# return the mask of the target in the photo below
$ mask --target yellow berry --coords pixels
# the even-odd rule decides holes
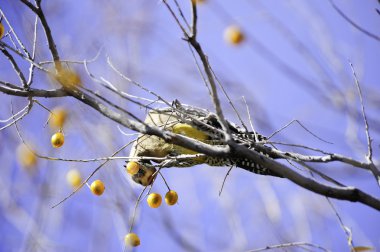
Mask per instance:
[[[0,23],[0,39],[4,36],[5,30],[5,29],[2,23]]]
[[[206,0],[192,0],[193,3],[198,4],[202,4],[206,2]]]
[[[162,201],[162,198],[160,194],[156,193],[151,193],[147,198],[147,202],[150,207],[153,208],[157,208],[161,205]]]
[[[165,201],[167,205],[171,206],[177,203],[178,199],[178,195],[176,191],[172,190],[171,190],[167,192],[165,196]]]
[[[80,172],[76,169],[71,169],[66,175],[66,179],[69,185],[70,185],[75,188],[76,188],[81,185],[82,181],[81,175]]]
[[[70,69],[60,68],[55,75],[55,79],[63,86],[67,88],[67,87],[80,86],[82,85],[81,79],[79,75],[74,71]]]
[[[126,246],[136,247],[140,245],[140,239],[137,234],[133,233],[127,233],[129,234],[125,235],[124,240]]]
[[[22,166],[26,168],[30,168],[36,165],[37,161],[37,156],[29,149],[23,144],[17,148],[17,152],[18,160]]]
[[[130,163],[129,161],[126,168],[128,173],[132,175],[133,175],[137,174],[140,168],[140,166],[137,162],[131,161]]]
[[[63,126],[65,122],[67,117],[67,113],[65,109],[61,108],[56,108],[52,110],[52,112],[50,120],[50,124],[48,124],[52,127],[56,127],[59,128],[63,127]]]
[[[59,132],[57,133],[55,133],[51,138],[51,143],[54,148],[60,148],[64,143],[64,137],[63,133]]]
[[[230,26],[226,28],[224,34],[224,39],[229,43],[233,45],[237,45],[241,43],[245,38],[244,34],[243,33],[239,27],[235,26]]]
[[[90,188],[93,194],[98,195],[98,196],[102,195],[105,189],[104,183],[100,180],[96,180],[91,184]]]

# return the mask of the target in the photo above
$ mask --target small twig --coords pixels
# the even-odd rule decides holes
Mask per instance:
[[[70,198],[86,184],[96,172],[100,170],[105,164],[109,162],[109,160],[107,160],[101,164],[95,169],[93,171],[76,189],[63,199],[51,207],[52,208],[54,208],[58,206]],[[127,143],[111,155],[111,157],[115,156],[116,155],[132,143]]]
[[[380,37],[372,33],[361,27],[352,20],[345,14],[344,15],[343,11],[338,8],[332,0],[329,0],[332,6],[337,13],[354,27],[358,30],[360,31],[369,37],[370,37],[378,41],[380,41]]]
[[[331,251],[319,245],[314,244],[306,242],[292,242],[290,243],[286,243],[275,245],[265,246],[267,247],[251,250],[245,251],[248,252],[259,252],[269,250],[282,248],[284,249],[290,247],[312,247],[322,251],[329,252]]]
[[[37,40],[37,34],[38,20],[38,16],[36,15],[35,19],[34,28],[33,39],[33,43],[31,59],[33,62],[35,59],[36,50]],[[29,75],[28,80],[24,88],[27,89],[31,86],[33,80],[34,72],[35,65],[31,63],[30,62]]]
[[[188,46],[193,58],[196,65],[198,71],[201,76],[201,77],[203,81],[203,82],[207,88],[208,90],[209,95],[211,96],[211,92],[210,88],[208,84],[208,82],[203,72],[202,71],[198,61],[195,55],[194,50],[191,46],[189,42],[188,45]]]
[[[327,200],[329,204],[336,216],[338,220],[341,227],[345,233],[347,237],[347,241],[350,248],[350,251],[355,252],[352,235],[352,230],[345,225],[344,225],[343,221],[340,215],[337,211],[331,200],[327,197],[326,196],[326,200]]]
[[[161,1],[163,2],[169,11],[172,16],[175,20],[178,25],[186,37],[186,38],[190,36],[189,35],[186,30],[183,26],[170,6],[167,2],[166,0]]]
[[[196,0],[190,0],[192,8],[192,19],[191,34],[191,38],[192,36],[195,40],[196,39],[197,33],[197,21],[198,17],[197,12],[197,5]]]
[[[226,181],[226,180],[230,173],[233,167],[232,165],[227,172],[224,178],[221,188],[219,192],[219,196],[221,196],[222,190],[223,192],[224,185]]]
[[[37,14],[38,10],[36,6],[35,6],[27,0],[19,0],[23,3],[35,13]]]
[[[133,232],[132,231],[134,224],[137,208],[141,200],[144,193],[148,186],[145,186],[144,188],[139,195],[134,208],[134,212],[133,213],[130,227],[129,232]]]
[[[209,63],[207,57],[203,51],[200,44],[197,42],[196,38],[189,35],[179,21],[177,17],[166,0],[163,0],[163,2],[182,31],[185,37],[185,40],[188,41],[195,50],[199,56],[201,60],[203,66],[211,88],[211,96],[216,112],[219,121],[225,133],[225,137],[227,142],[231,140],[232,138],[229,133],[229,129],[225,119],[223,113],[217,91],[214,77],[211,71],[211,68]]]
[[[365,131],[367,140],[368,150],[367,157],[370,161],[372,158],[372,146],[371,144],[372,140],[370,136],[369,129],[369,127],[367,119],[364,105],[361,88],[355,71],[352,63],[349,61],[350,66],[354,77],[360,100],[362,114],[365,126]]]
[[[49,49],[51,53],[52,57],[54,61],[55,69],[58,70],[61,68],[61,64],[59,55],[51,30],[41,6],[41,2],[40,1],[36,1],[37,7],[36,6],[36,11],[34,11],[38,16],[41,22],[43,28],[45,32],[45,34],[48,44]],[[22,1],[27,1],[25,0],[24,0]],[[33,10],[31,7],[30,8]]]
[[[314,137],[321,141],[329,144],[333,144],[333,143],[323,139],[312,132],[299,121],[300,120],[294,119],[282,127],[278,130],[277,130],[268,137],[267,138],[267,139],[271,139],[272,137],[288,127],[292,124],[294,123],[298,123],[302,128]]]
[[[4,48],[0,48],[1,52],[8,58],[8,60],[11,64],[13,68],[20,80],[24,87],[28,86],[27,85],[27,82],[23,73],[18,65],[11,54]]]
[[[269,149],[264,146],[260,145],[255,145],[255,149],[265,153],[270,155],[268,156],[276,156],[280,158],[286,159],[290,158],[294,160],[307,162],[326,163],[335,161],[339,161],[343,163],[349,164],[355,167],[361,168],[369,170],[369,164],[365,162],[360,162],[349,157],[344,156],[340,154],[331,153],[323,151],[313,148],[300,145],[300,146],[288,144],[284,145],[294,146],[321,152],[326,155],[319,156],[313,155],[305,155],[298,153],[290,152],[288,151],[286,152],[274,149],[274,148]],[[279,143],[273,142],[280,145],[284,143]]]
[[[250,112],[248,105],[244,96],[242,96],[243,101],[246,107],[246,109],[250,125],[252,130],[254,134],[255,140],[255,142],[259,142],[258,138],[257,133],[253,125],[253,123]]]
[[[11,118],[13,121],[4,126],[0,128],[0,131],[5,129],[13,125],[17,126],[16,127],[16,129],[18,132],[17,123],[19,121],[27,115],[31,110],[33,105],[33,101],[30,100],[27,106],[25,107],[20,111],[15,114],[13,112],[13,105],[11,100],[11,110],[12,116]],[[16,116],[17,115],[22,111],[23,111],[26,110],[25,112],[21,114],[17,119]]]
[[[152,91],[146,88],[139,83],[131,79],[122,73],[114,66],[109,57],[107,57],[107,62],[108,64],[114,71],[116,73],[122,78],[133,84],[150,94],[154,96],[158,99],[164,103],[168,106],[171,106],[171,104],[164,99],[159,95]]]
[[[296,161],[296,162],[309,170],[309,171],[314,173],[318,175],[322,178],[329,182],[330,182],[338,186],[343,187],[347,187],[347,186],[330,177],[323,173],[317,170],[311,166],[306,164],[303,162]],[[288,159],[287,161],[289,161]]]
[[[8,26],[11,30],[10,34],[11,33],[12,33],[15,39],[22,49],[25,55],[28,59],[31,59],[30,55],[28,51],[24,45],[21,40],[16,33],[11,23],[10,23],[5,15],[1,9],[0,8],[0,13],[1,15],[4,19]],[[13,40],[12,36],[9,36],[16,49],[17,48]],[[20,0],[23,2],[26,0]]]
[[[360,100],[362,114],[365,126],[365,130],[367,141],[368,151],[366,157],[370,165],[370,168],[372,172],[375,177],[378,184],[380,187],[380,172],[376,166],[374,164],[372,160],[372,140],[370,136],[368,123],[363,100],[361,88],[354,68],[352,63],[349,61],[350,66],[354,77]]]
[[[0,123],[6,123],[11,120],[15,120],[13,119],[16,118],[16,117],[27,109],[28,109],[29,105],[29,104],[27,105],[19,111],[18,112],[14,114],[10,117],[8,119],[0,120]],[[2,129],[1,127],[0,131]]]
[[[163,175],[160,171],[159,169],[158,174],[160,175],[164,182],[169,191],[171,190],[166,180]]]
[[[34,65],[35,67],[44,72],[49,73],[50,73],[49,70],[46,69],[41,66],[32,60],[30,57],[26,56],[19,51],[13,48],[7,44],[0,40],[0,49],[2,48],[6,48],[10,50],[20,57],[24,59],[29,62],[29,63]]]
[[[185,23],[188,29],[190,30],[190,26],[186,18],[183,13],[182,9],[179,4],[177,0],[174,0],[175,3],[181,17]]]
[[[211,67],[210,65],[210,69],[215,79],[223,93],[226,98],[227,98],[228,102],[234,111],[238,118],[240,122],[244,129],[248,132],[248,130],[241,117],[240,114],[233,103],[230,97],[226,91],[224,87],[220,81],[219,80],[215,73]]]

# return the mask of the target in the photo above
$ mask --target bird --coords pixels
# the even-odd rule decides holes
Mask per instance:
[[[279,177],[283,177],[273,171],[246,158],[214,157],[201,154],[187,148],[170,143],[165,142],[165,140],[155,135],[139,134],[130,151],[129,157],[140,160],[132,162],[138,162],[139,168],[137,173],[132,175],[132,180],[144,186],[150,185],[152,182],[156,173],[155,163],[162,167],[190,167],[201,164],[206,164],[210,166],[236,166],[257,174]],[[170,107],[150,110],[147,115],[144,123],[150,126],[155,126],[168,131],[188,137],[213,146],[221,146],[225,145],[222,126],[215,114],[203,109],[191,106],[185,106],[177,102],[174,107]],[[250,149],[254,149],[253,145],[258,142],[266,141],[266,137],[256,132],[248,131],[227,120],[228,129],[234,141],[245,146]],[[265,155],[269,157],[268,154],[260,153]]]

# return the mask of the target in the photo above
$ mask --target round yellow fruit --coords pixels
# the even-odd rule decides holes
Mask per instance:
[[[61,108],[56,108],[52,110],[52,114],[49,123],[50,121],[50,126],[53,127],[62,128],[65,122],[67,117],[67,113],[65,109]]]
[[[245,37],[244,34],[238,26],[230,26],[226,28],[224,34],[224,39],[229,43],[233,45],[237,45],[244,41]]]
[[[150,207],[153,208],[157,208],[161,205],[162,201],[162,198],[160,194],[156,193],[151,193],[147,198],[147,202]]]
[[[171,206],[177,203],[178,199],[178,195],[176,191],[172,190],[171,190],[167,192],[165,196],[165,201],[167,205]]]
[[[5,29],[2,23],[0,23],[0,39],[4,36],[5,30]]]
[[[81,86],[82,84],[80,76],[74,71],[70,69],[69,69],[62,68],[58,70],[55,76],[55,78],[62,86],[66,87]]]
[[[129,162],[128,163],[126,168],[127,172],[131,175],[133,175],[137,174],[140,168],[140,166],[137,162],[131,161]]]
[[[74,188],[76,188],[81,185],[82,181],[81,175],[79,171],[76,169],[71,169],[66,175],[66,179],[68,184],[72,186]]]
[[[98,196],[102,195],[105,190],[105,188],[104,183],[100,180],[96,180],[91,184],[90,188],[93,194],[97,195]]]
[[[60,132],[56,133],[51,137],[51,143],[54,148],[60,148],[64,143],[64,134]]]
[[[37,161],[37,156],[29,149],[23,144],[17,148],[17,152],[18,160],[22,166],[26,168],[30,168],[36,165]]]
[[[193,3],[198,4],[202,4],[206,2],[206,0],[192,0]]]
[[[140,239],[137,234],[133,233],[127,233],[129,234],[125,235],[124,240],[126,246],[136,247],[140,245]]]

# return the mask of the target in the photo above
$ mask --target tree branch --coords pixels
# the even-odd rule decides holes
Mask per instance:
[[[355,202],[360,202],[377,210],[380,211],[380,199],[371,196],[354,187],[334,187],[325,185],[318,182],[310,178],[305,177],[282,164],[272,159],[258,153],[254,151],[250,150],[243,146],[234,143],[230,146],[233,148],[235,156],[238,156],[242,158],[247,158],[252,161],[277,173],[288,179],[298,185],[308,190],[324,196],[333,198]]]
[[[0,92],[10,95],[22,97],[41,97],[48,98],[59,97],[63,97],[68,96],[67,92],[63,89],[44,90],[40,89],[32,89],[26,90],[4,86],[0,86]],[[0,83],[5,83],[1,81]]]

